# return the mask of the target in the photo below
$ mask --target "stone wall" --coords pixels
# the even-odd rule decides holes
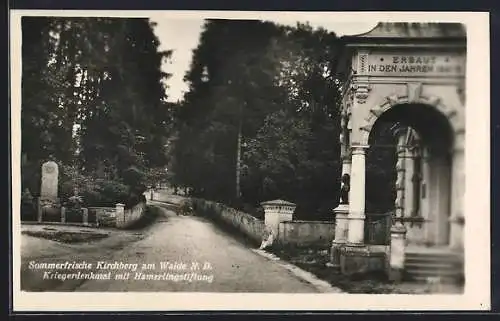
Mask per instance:
[[[124,215],[117,215],[116,218],[116,227],[119,228],[128,228],[135,224],[136,223],[142,218],[146,211],[146,203],[141,202],[130,209],[128,209],[124,210]]]
[[[96,224],[101,227],[116,227],[116,209],[113,207],[89,207],[89,224]]]
[[[256,218],[248,214],[229,207],[223,204],[199,199],[191,199],[194,211],[199,215],[202,215],[215,221],[221,221],[224,223],[229,225],[244,234],[255,242],[260,244],[265,234],[265,226],[264,221]]]
[[[215,222],[220,221],[230,226],[236,230],[242,233],[259,244],[267,234],[265,225],[263,220],[258,219],[249,214],[234,209],[222,204],[210,201],[199,199],[191,199],[194,211],[199,215],[205,216]],[[335,222],[311,221],[290,221],[280,223],[278,235],[276,239],[278,245],[283,246],[291,245],[294,246],[329,246],[334,237],[335,229]]]
[[[304,246],[329,246],[334,238],[335,232],[335,223],[330,221],[302,221],[297,220],[293,221],[283,222],[279,224],[277,240],[281,245]]]

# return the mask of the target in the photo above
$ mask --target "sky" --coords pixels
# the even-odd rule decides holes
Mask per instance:
[[[157,24],[154,31],[160,42],[160,50],[173,50],[172,56],[169,62],[164,64],[163,70],[173,75],[167,82],[168,90],[167,88],[168,101],[175,101],[182,99],[183,93],[187,89],[187,85],[183,80],[184,75],[190,66],[192,54],[192,50],[197,47],[204,19],[200,17],[151,17],[150,19]],[[308,22],[313,28],[322,27],[327,30],[335,32],[339,36],[350,34],[358,34],[366,32],[372,29],[376,24],[376,22],[332,22],[330,18],[321,20],[300,20],[300,22]],[[294,26],[298,21],[292,18],[282,17],[284,18],[265,19],[281,24]]]

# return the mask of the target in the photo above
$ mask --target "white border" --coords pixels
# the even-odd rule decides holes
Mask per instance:
[[[20,166],[12,166],[13,240],[13,308],[15,312],[30,311],[103,311],[114,310],[127,311],[154,310],[159,311],[202,310],[394,310],[490,310],[490,144],[489,113],[490,109],[489,58],[489,13],[444,12],[250,12],[180,11],[108,11],[28,10],[10,10],[11,90],[12,165],[20,164],[20,145],[21,31],[20,19],[22,15],[142,17],[178,19],[209,18],[246,19],[275,19],[295,21],[327,21],[331,19],[345,23],[377,21],[434,22],[460,22],[466,25],[468,34],[466,114],[466,187],[465,213],[466,223],[464,232],[465,244],[465,262],[466,282],[464,295],[378,295],[344,294],[268,294],[142,293],[34,293],[19,291],[20,287],[20,219],[18,211],[20,204]]]

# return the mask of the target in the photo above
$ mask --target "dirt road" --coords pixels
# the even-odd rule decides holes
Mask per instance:
[[[297,277],[280,265],[255,253],[249,248],[222,231],[205,219],[192,216],[178,216],[170,210],[162,208],[163,217],[158,220],[145,238],[115,252],[112,256],[103,258],[106,262],[114,264],[113,268],[120,267],[120,263],[138,263],[136,270],[132,266],[124,267],[112,276],[110,280],[88,280],[78,287],[75,291],[147,291],[232,292],[317,292],[315,287]]]

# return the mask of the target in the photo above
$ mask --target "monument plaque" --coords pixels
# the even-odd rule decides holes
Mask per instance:
[[[384,53],[378,53],[368,54],[366,61],[366,68],[363,69],[359,68],[358,73],[364,73],[375,76],[399,76],[410,77],[414,76],[449,77],[465,76],[465,57],[457,53],[452,53],[448,54],[444,53],[394,53],[386,52]]]
[[[51,199],[56,200],[58,193],[58,165],[52,161],[48,161],[42,165],[42,177],[41,182],[40,197],[46,199]]]

